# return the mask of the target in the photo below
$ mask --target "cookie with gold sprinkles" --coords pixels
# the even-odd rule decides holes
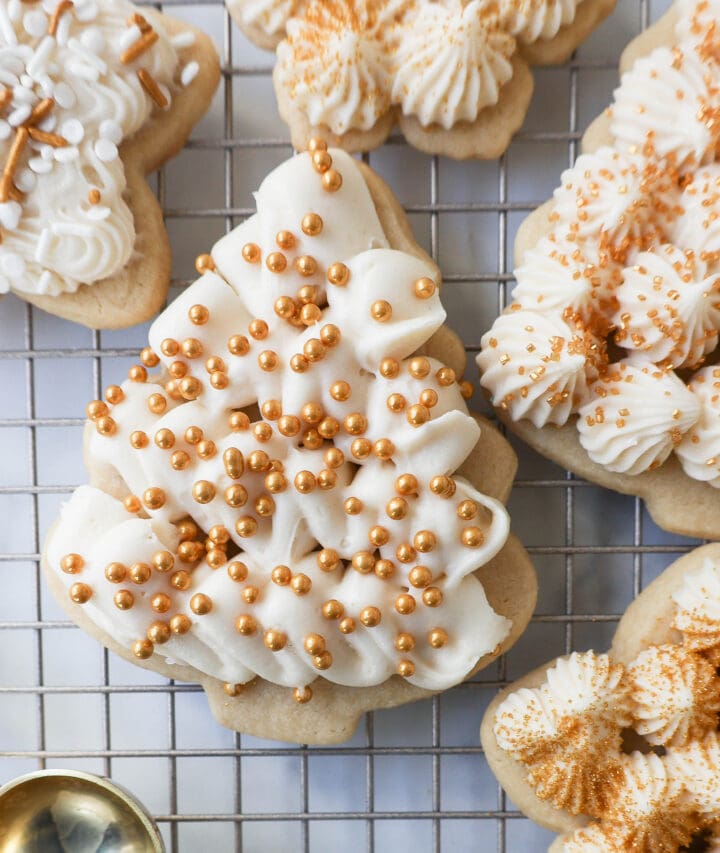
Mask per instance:
[[[644,498],[655,521],[665,529],[698,538],[720,537],[720,233],[718,226],[720,166],[717,160],[720,99],[720,4],[715,0],[677,0],[666,16],[628,47],[621,64],[623,74],[612,105],[589,129],[576,164],[564,173],[552,200],[531,215],[519,229],[516,244],[516,284],[509,307],[482,339],[477,361],[483,386],[501,419],[539,452],[581,476],[605,487]]]
[[[720,816],[720,738],[717,731],[720,705],[720,545],[702,547],[676,561],[640,594],[621,619],[609,653],[574,653],[537,670],[506,688],[490,705],[482,723],[481,735],[488,762],[514,803],[531,819],[561,834],[550,848],[553,853],[673,853],[688,849],[716,849]]]
[[[524,119],[534,86],[530,65],[563,62],[614,7],[614,0],[376,0],[227,0],[228,8],[242,30],[258,46],[277,51],[273,77],[280,113],[290,128],[293,143],[300,151],[311,137],[321,135],[328,143],[353,151],[368,151],[382,144],[396,123],[410,144],[422,150],[459,159],[499,157]]]
[[[418,699],[460,683],[494,659],[521,635],[535,604],[535,576],[527,555],[511,535],[505,505],[517,464],[513,452],[495,428],[466,409],[472,386],[463,376],[466,352],[445,326],[438,269],[413,241],[407,220],[389,190],[366,166],[317,139],[307,151],[282,164],[265,179],[256,195],[258,212],[197,259],[198,277],[151,326],[148,345],[125,380],[88,405],[85,447],[91,482],[74,492],[47,538],[43,560],[47,582],[73,620],[118,654],[170,677],[202,683],[220,723],[267,738],[334,743],[349,738],[362,711]]]
[[[170,278],[170,252],[159,206],[144,177],[180,150],[195,123],[203,116],[219,79],[219,62],[211,39],[190,25],[122,0],[45,0],[41,2],[1,1],[0,13],[0,295],[10,292],[48,311],[94,328],[118,328],[149,319],[164,302]]]

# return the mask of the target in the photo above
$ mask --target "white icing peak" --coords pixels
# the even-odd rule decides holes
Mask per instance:
[[[715,647],[720,641],[720,566],[707,558],[700,570],[686,576],[680,589],[675,592],[673,596],[677,609],[672,625],[683,633],[684,641],[690,648],[702,650]]]
[[[531,405],[531,388],[525,388],[525,400],[516,400],[516,390],[537,365],[536,343],[520,323],[503,315],[484,338],[478,359],[483,385],[513,421],[530,420],[536,427],[573,422],[590,459],[612,471],[636,476],[657,467],[675,451],[687,475],[720,488],[720,426],[715,395],[707,395],[703,371],[692,382],[684,371],[699,368],[718,347],[720,331],[720,228],[716,211],[720,197],[720,166],[716,162],[720,78],[716,2],[683,0],[676,46],[656,49],[625,74],[609,111],[613,141],[591,153],[580,155],[555,192],[547,232],[527,250],[518,271],[511,310],[531,310],[553,324],[572,317],[574,332],[582,340],[598,339],[609,344],[592,363],[600,377],[550,418],[546,408]],[[512,369],[499,370],[496,353],[512,355]]]
[[[550,39],[556,36],[561,28],[574,22],[577,8],[583,0],[499,0],[500,16],[506,29],[525,43],[532,43],[539,39]]]
[[[468,412],[453,371],[432,358],[413,356],[445,319],[431,265],[411,255],[390,249],[359,166],[347,153],[319,150],[290,159],[268,176],[257,193],[257,213],[219,242],[198,264],[207,271],[154,322],[144,360],[151,368],[160,360],[164,375],[147,380],[145,368],[136,368],[122,388],[109,391],[113,410],[92,403],[88,450],[95,474],[120,481],[119,495],[137,495],[124,504],[93,487],[81,487],[66,506],[48,545],[48,562],[76,601],[91,593],[82,612],[141,658],[157,652],[233,685],[258,677],[297,689],[298,702],[309,696],[303,688],[321,674],[334,683],[353,686],[378,685],[397,672],[414,684],[435,691],[459,682],[506,637],[510,623],[491,609],[474,571],[500,551],[509,533],[505,508],[454,473],[478,442],[479,428]],[[79,553],[83,566],[75,575],[63,571],[63,557]],[[119,610],[116,593],[133,594],[134,607]],[[120,563],[117,583],[109,582],[105,573],[109,563]],[[132,579],[137,565],[151,566],[140,581]]]
[[[146,123],[155,109],[169,107],[176,83],[190,83],[198,69],[194,63],[179,71],[180,60],[173,40],[164,32],[161,18],[151,11],[141,16],[134,5],[124,0],[79,0],[69,5],[49,0],[41,4],[1,3],[0,14],[0,158],[4,165],[0,193],[0,224],[3,238],[0,247],[0,293],[10,289],[28,293],[55,294],[74,291],[83,283],[92,283],[118,273],[129,261],[135,241],[133,216],[123,196],[127,185],[118,147]]]

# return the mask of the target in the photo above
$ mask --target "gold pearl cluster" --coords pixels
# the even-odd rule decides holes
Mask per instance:
[[[239,512],[232,529],[217,524],[204,533],[190,516],[177,525],[180,540],[176,552],[160,551],[148,562],[127,566],[115,561],[105,568],[105,581],[118,587],[112,598],[119,611],[135,608],[137,589],[162,574],[167,588],[149,598],[154,619],[132,649],[137,658],[148,659],[156,646],[190,630],[194,620],[213,613],[212,597],[197,591],[188,599],[189,614],[176,612],[176,593],[191,591],[194,569],[203,561],[213,570],[223,569],[238,588],[240,606],[233,625],[240,637],[260,639],[268,650],[278,654],[288,647],[289,636],[277,625],[263,625],[251,610],[262,596],[261,587],[248,582],[249,571],[237,547],[273,520],[278,495],[290,490],[301,496],[338,487],[338,471],[346,462],[360,464],[371,458],[390,463],[397,449],[388,437],[372,437],[367,413],[353,409],[353,382],[339,377],[326,388],[332,401],[347,405],[345,417],[335,417],[317,399],[309,399],[295,412],[284,411],[281,399],[258,400],[260,419],[253,423],[245,411],[228,414],[228,430],[249,435],[257,446],[248,452],[229,446],[221,454],[225,480],[203,478],[200,465],[220,454],[214,440],[195,424],[180,430],[161,427],[153,433],[135,429],[125,439],[137,453],[154,447],[167,453],[168,467],[179,472],[198,466],[191,488],[192,500],[203,506],[219,501]],[[443,602],[442,575],[423,564],[423,558],[438,547],[441,533],[425,528],[412,531],[405,542],[392,533],[394,523],[405,519],[424,490],[443,500],[453,500],[457,487],[452,477],[441,473],[422,483],[412,472],[399,472],[384,509],[385,520],[373,524],[367,531],[367,547],[343,558],[330,547],[316,552],[317,567],[325,574],[353,571],[398,584],[398,593],[390,598],[394,617],[408,617],[422,608],[438,608]],[[287,368],[272,345],[269,323],[259,316],[217,348],[208,346],[213,320],[209,307],[197,302],[186,311],[192,334],[160,341],[158,353],[147,347],[127,377],[141,385],[162,359],[167,368],[162,391],[155,390],[145,399],[148,412],[160,419],[173,403],[197,400],[210,387],[222,391],[230,386],[234,358],[253,358],[261,370],[269,373]],[[279,278],[292,269],[306,282],[274,300],[274,314],[294,328],[312,327],[318,330],[288,361],[290,372],[302,374],[330,355],[342,340],[341,328],[322,321],[326,303],[321,275],[331,287],[351,286],[351,269],[340,260],[323,269],[300,241],[321,237],[326,226],[320,214],[310,211],[303,216],[298,230],[278,230],[270,252],[249,241],[240,250],[244,263],[264,266]],[[429,422],[439,401],[438,390],[457,384],[465,397],[473,390],[448,367],[434,368],[428,358],[419,355],[403,362],[387,356],[378,363],[378,377],[393,381],[405,371],[419,386],[411,398],[396,392],[387,395],[387,408],[417,429]],[[344,602],[330,597],[319,606],[328,631],[306,633],[301,648],[315,670],[323,673],[333,666],[333,631],[346,636],[358,630],[373,630],[384,620],[381,608],[370,602],[351,613]],[[416,673],[411,654],[420,641],[437,650],[449,643],[448,630],[437,625],[422,639],[404,628],[395,635],[396,673],[410,679]],[[279,435],[319,454],[321,465],[289,475],[282,460],[267,452],[267,444]],[[120,386],[109,386],[104,399],[91,402],[86,413],[102,436],[116,436],[119,426],[110,412],[126,398]],[[459,545],[477,549],[485,541],[482,528],[473,523],[480,511],[473,500],[459,500],[457,507]],[[308,151],[325,190],[333,194],[343,185],[324,142],[312,139]],[[313,585],[311,577],[286,565],[268,567],[269,582],[299,597],[307,596]],[[150,485],[139,495],[129,495],[124,502],[130,514],[162,511],[168,497],[160,486]],[[369,304],[369,317],[381,324],[393,321],[393,304],[382,298]],[[437,292],[434,280],[423,276],[412,283],[411,294],[425,301]],[[85,564],[79,554],[67,554],[60,568],[70,574],[80,574]],[[77,603],[87,603],[93,590],[81,581],[72,585],[69,596]],[[341,504],[346,515],[355,517],[364,511],[362,499],[350,495]],[[209,254],[199,256],[195,264],[200,275],[215,271],[215,263]],[[302,705],[312,697],[311,687],[296,688],[293,699]],[[227,695],[238,696],[243,685],[227,684]],[[347,454],[334,441],[351,438]]]

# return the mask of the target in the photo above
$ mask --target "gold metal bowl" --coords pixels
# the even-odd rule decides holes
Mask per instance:
[[[28,774],[12,781],[0,788],[0,853],[164,853],[165,848],[157,827],[145,809],[125,790],[106,779],[78,771],[48,770]]]

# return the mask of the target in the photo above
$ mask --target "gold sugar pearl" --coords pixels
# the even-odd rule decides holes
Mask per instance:
[[[312,700],[313,692],[310,686],[306,686],[302,688],[297,687],[293,689],[293,698],[296,703],[301,704],[305,704]]]
[[[297,573],[292,579],[290,585],[295,594],[299,596],[303,596],[310,592],[312,585],[311,579],[306,575],[302,573]]]
[[[429,299],[434,295],[436,288],[435,282],[431,279],[427,277],[422,277],[414,282],[413,288],[415,296],[420,299]]]
[[[212,387],[218,390],[222,390],[228,386],[230,381],[228,375],[220,371],[215,371],[210,376],[210,383]]]
[[[326,151],[328,146],[326,141],[320,137],[311,137],[308,142],[307,147],[308,152],[322,151]]]
[[[320,489],[327,490],[334,488],[337,482],[337,476],[334,471],[326,469],[322,469],[317,476],[317,484]]]
[[[135,449],[143,449],[149,445],[149,439],[146,433],[140,430],[136,430],[131,433],[129,439],[130,445]]]
[[[422,589],[426,588],[432,581],[432,572],[425,566],[420,565],[413,567],[408,576],[410,584],[415,588]]]
[[[172,602],[169,595],[163,592],[159,592],[150,599],[150,607],[157,613],[167,613],[172,605]]]
[[[313,666],[317,669],[323,671],[329,669],[333,662],[332,654],[327,650],[313,657]]]
[[[292,573],[289,567],[285,565],[279,565],[272,570],[271,577],[272,582],[280,586],[284,586],[289,584],[292,578]]]
[[[325,548],[318,552],[316,559],[318,567],[325,572],[332,572],[341,565],[341,561],[337,552],[333,549]]]
[[[387,529],[379,525],[376,525],[369,530],[368,537],[370,543],[377,547],[385,546],[389,540],[390,535]]]
[[[390,499],[386,505],[386,514],[393,520],[400,520],[406,517],[409,508],[406,500],[400,497]]]
[[[117,426],[113,418],[109,416],[104,416],[97,419],[95,423],[97,432],[103,436],[111,436],[116,432]]]
[[[463,520],[471,520],[478,514],[478,506],[475,501],[469,499],[459,502],[457,509],[457,517]]]
[[[428,642],[431,647],[437,649],[443,647],[448,641],[448,633],[442,628],[435,628],[428,633]]]
[[[389,395],[386,401],[387,408],[394,413],[398,413],[404,410],[406,403],[405,397],[399,393],[394,393]]]
[[[309,402],[304,404],[300,414],[303,421],[311,425],[318,424],[324,416],[324,410],[321,404],[314,402]]]
[[[306,431],[303,436],[303,446],[311,450],[318,450],[323,444],[323,439],[319,432],[314,427]]]
[[[246,614],[238,617],[235,622],[235,629],[241,636],[251,636],[256,632],[258,627],[256,619],[250,615]]]
[[[415,666],[413,662],[409,660],[403,659],[398,662],[397,669],[397,674],[404,678],[408,678],[412,677],[415,673]]]
[[[276,242],[279,248],[285,250],[289,250],[295,247],[296,241],[294,234],[287,230],[280,230],[276,236]]]
[[[137,562],[130,567],[128,574],[131,581],[138,585],[146,584],[150,579],[151,575],[151,567],[147,563]]]
[[[328,152],[323,150],[315,150],[311,156],[314,169],[321,174],[325,173],[332,167],[332,158]]]
[[[268,471],[271,463],[269,455],[264,450],[258,450],[251,452],[247,458],[247,466],[250,471],[258,473]]]
[[[208,373],[212,373],[220,371],[222,372],[226,372],[227,368],[225,361],[219,356],[210,356],[205,363],[205,368]]]
[[[436,373],[436,378],[440,386],[447,387],[455,383],[456,379],[455,371],[451,368],[447,367],[442,367]]]
[[[201,616],[206,615],[212,611],[213,603],[210,597],[201,593],[197,593],[190,598],[189,606],[193,613]]]
[[[264,340],[269,335],[269,328],[267,323],[261,319],[253,319],[248,326],[248,330],[251,337],[256,340]]]
[[[335,599],[331,599],[323,603],[322,608],[322,614],[325,619],[332,620],[338,620],[342,618],[344,614],[344,607],[341,602],[340,602]]]
[[[95,420],[100,417],[107,415],[109,411],[108,405],[103,400],[96,400],[89,402],[86,408],[86,415],[91,420]]]
[[[407,652],[414,650],[416,640],[413,635],[407,632],[401,632],[397,634],[394,643],[395,647],[398,651]]]
[[[332,348],[336,346],[340,343],[342,336],[339,327],[333,324],[325,324],[320,330],[320,340],[323,345],[328,348]]]
[[[67,574],[76,574],[82,571],[85,565],[85,562],[81,555],[74,553],[70,553],[61,557],[60,566],[63,572]]]
[[[177,553],[178,557],[182,562],[189,563],[197,562],[204,554],[204,549],[201,543],[193,541],[184,541],[178,546]]]
[[[264,350],[258,357],[258,364],[262,370],[269,372],[273,371],[278,367],[279,361],[278,354],[271,350]]]
[[[284,492],[287,488],[287,480],[282,472],[270,472],[265,479],[265,487],[271,494],[276,494]]]
[[[245,685],[237,683],[238,684],[225,682],[223,686],[224,691],[226,695],[232,698],[239,696],[242,692]]]
[[[183,635],[189,632],[192,626],[190,618],[184,614],[177,614],[171,618],[169,624],[171,632],[178,635]]]
[[[215,270],[215,264],[210,254],[205,253],[197,256],[195,262],[195,268],[199,275],[202,275]]]
[[[300,303],[303,305],[310,303],[319,304],[320,289],[315,285],[305,284],[297,291],[297,297]]]
[[[345,417],[343,424],[346,432],[351,435],[361,435],[366,432],[368,425],[367,418],[361,413],[356,412],[350,414]]]
[[[135,365],[128,370],[128,377],[132,382],[143,383],[147,381],[147,376],[148,376],[146,368],[142,365]]]
[[[259,263],[261,259],[261,249],[256,243],[245,243],[241,250],[243,259],[247,262],[253,264]]]
[[[167,399],[160,393],[157,392],[150,395],[147,399],[146,404],[148,409],[151,413],[159,415],[164,413],[167,407]]]
[[[208,322],[210,315],[208,307],[198,304],[191,306],[188,312],[188,317],[193,324],[198,325],[203,325]]]
[[[154,568],[161,573],[168,573],[174,566],[174,558],[172,553],[166,550],[162,550],[155,553],[153,556],[151,561]]]
[[[380,374],[387,379],[396,378],[400,371],[400,364],[395,358],[386,358],[381,361],[379,368]]]
[[[168,371],[173,378],[174,379],[180,379],[187,375],[188,371],[188,366],[182,361],[177,360],[171,363],[168,368]]]
[[[266,256],[266,267],[271,272],[277,274],[284,272],[287,267],[287,258],[280,252],[272,252]]]
[[[372,444],[369,439],[363,438],[358,438],[353,440],[350,450],[353,457],[354,458],[361,461],[367,459],[370,455],[372,451]]]
[[[175,435],[170,429],[162,429],[155,433],[154,441],[158,448],[166,450],[173,448],[175,441]]]
[[[264,644],[270,651],[277,652],[283,649],[287,643],[287,637],[285,633],[278,630],[271,629],[266,631],[265,632],[263,638]]]
[[[461,542],[466,547],[473,548],[480,547],[484,541],[484,534],[480,528],[473,526],[464,529],[461,534]]]
[[[302,218],[301,226],[303,233],[307,236],[314,237],[319,236],[322,232],[324,223],[321,217],[315,213],[308,213]]]
[[[396,550],[397,559],[402,563],[406,564],[414,561],[416,557],[416,549],[409,543],[401,543]]]
[[[348,515],[357,515],[361,513],[363,508],[363,504],[361,500],[356,497],[349,497],[344,502],[343,506],[344,512]]]
[[[170,458],[171,467],[175,470],[184,470],[190,465],[191,459],[189,455],[186,451],[180,450],[173,453]]]
[[[161,342],[160,349],[163,355],[167,357],[173,357],[178,354],[180,347],[178,341],[170,338],[166,338]]]
[[[335,437],[340,430],[340,425],[338,420],[332,417],[326,417],[318,424],[317,428],[318,432],[323,439],[329,440]]]
[[[467,380],[462,380],[459,384],[461,396],[467,400],[471,399],[474,393],[474,388],[471,382]]]
[[[247,430],[250,425],[250,419],[246,413],[240,411],[234,412],[229,416],[229,427],[233,432],[237,432]]]
[[[294,485],[297,491],[303,494],[307,494],[313,491],[316,486],[316,478],[310,471],[299,471],[294,479]]]
[[[336,469],[343,465],[345,460],[342,450],[336,447],[330,447],[325,451],[324,456],[325,464],[332,469]]]
[[[275,501],[268,495],[261,495],[256,498],[254,506],[256,513],[261,517],[270,517],[275,511]]]
[[[292,415],[282,415],[278,421],[278,430],[283,436],[290,437],[297,435],[301,427],[300,419]]]
[[[351,617],[342,618],[338,624],[338,628],[340,632],[347,635],[353,633],[356,629],[356,625],[355,620]]]
[[[261,407],[261,412],[264,418],[271,421],[276,421],[282,416],[282,406],[281,401],[274,399],[264,401]]]
[[[258,524],[256,519],[250,516],[245,516],[238,519],[235,526],[236,531],[241,538],[248,538],[254,535],[257,531]]]
[[[316,259],[309,255],[305,255],[297,258],[295,262],[295,267],[299,274],[304,277],[309,277],[315,275],[318,270],[318,265]]]
[[[294,301],[290,296],[284,295],[277,298],[274,304],[274,311],[279,318],[288,320],[294,317],[296,313],[296,306]]]
[[[193,401],[202,393],[202,384],[199,379],[192,377],[184,377],[179,383],[178,388],[181,395],[186,401]]]
[[[291,358],[289,363],[292,370],[297,373],[303,373],[309,368],[310,364],[307,358],[301,354],[294,354]]]
[[[388,322],[392,317],[392,307],[390,303],[385,300],[380,300],[373,302],[370,308],[370,316],[376,321],[382,323]]]
[[[362,551],[354,553],[351,562],[352,567],[358,572],[362,574],[368,574],[372,572],[374,568],[376,560],[372,553],[368,551]]]
[[[405,473],[396,478],[395,484],[395,488],[399,495],[404,496],[414,495],[418,492],[419,486],[417,478],[412,473]]]
[[[256,586],[252,585],[248,585],[242,590],[241,594],[244,601],[249,604],[253,604],[259,599],[260,595],[260,590]]]
[[[179,591],[185,591],[191,586],[191,578],[189,573],[183,569],[172,574],[170,578],[170,583],[173,588]]]
[[[228,339],[227,348],[230,353],[235,356],[244,356],[249,352],[250,346],[248,339],[243,335],[233,335]]]
[[[430,373],[431,367],[430,363],[427,358],[420,356],[411,359],[408,366],[408,371],[413,378],[420,379],[427,377]]]
[[[427,553],[433,550],[437,543],[437,539],[434,533],[428,530],[421,530],[416,533],[413,540],[414,547],[421,553]]]
[[[163,644],[168,642],[171,637],[171,630],[169,624],[159,621],[154,621],[149,627],[147,633],[147,639],[154,644]]]
[[[383,461],[389,460],[395,452],[395,444],[389,439],[384,438],[377,440],[373,446],[373,451],[377,458]]]
[[[169,399],[179,401],[183,400],[182,394],[180,392],[178,386],[178,382],[175,380],[170,380],[165,383],[165,391]]]
[[[136,641],[133,643],[131,648],[133,655],[139,659],[144,660],[148,659],[153,655],[154,651],[153,643],[146,639]]]
[[[362,609],[359,616],[360,622],[367,628],[377,627],[380,624],[382,616],[381,612],[376,606],[369,606]]]
[[[323,189],[328,192],[336,192],[342,187],[342,176],[338,170],[330,168],[323,172],[321,181]]]
[[[183,340],[180,346],[182,352],[185,357],[189,359],[195,359],[200,357],[203,353],[204,349],[202,343],[196,338],[188,338]]]
[[[456,488],[456,484],[451,478],[444,475],[439,475],[432,478],[429,484],[430,491],[437,496],[445,498],[449,498],[454,495]]]
[[[330,387],[330,395],[335,401],[344,402],[350,398],[351,394],[351,385],[346,381],[340,380],[333,383]]]
[[[266,422],[259,422],[253,426],[253,434],[257,442],[264,443],[269,442],[273,435],[273,430],[270,424]]]
[[[376,576],[382,580],[387,580],[394,574],[395,568],[394,564],[390,561],[385,559],[379,559],[375,564],[374,571]]]
[[[233,561],[228,564],[227,569],[228,576],[235,582],[243,582],[247,579],[248,573],[248,569],[246,565],[239,561]]]
[[[402,615],[408,615],[415,611],[416,603],[414,597],[406,593],[404,593],[397,596],[394,603],[395,610]]]
[[[201,504],[206,504],[210,502],[214,499],[216,492],[215,486],[210,482],[206,480],[199,480],[194,483],[192,487],[192,496],[195,501]]]
[[[143,504],[150,510],[158,510],[165,504],[166,498],[165,493],[160,487],[150,487],[143,493],[142,500]]]
[[[327,279],[330,284],[341,287],[346,286],[350,278],[350,270],[343,262],[335,262],[328,267],[327,272]]]
[[[214,570],[219,568],[227,562],[227,556],[224,550],[217,548],[212,548],[207,552],[206,559],[206,563]]]
[[[430,409],[437,405],[438,401],[438,393],[433,389],[424,389],[421,393],[419,398],[420,404],[424,406],[428,409]]]
[[[111,583],[121,583],[127,577],[127,569],[125,565],[119,562],[111,562],[106,567],[104,573],[107,580]]]
[[[138,497],[134,495],[128,495],[123,501],[124,506],[127,512],[134,514],[138,513],[141,509],[141,503]]]
[[[245,461],[242,453],[238,448],[230,447],[223,452],[223,462],[226,474],[232,479],[239,479],[244,472],[245,466]]]
[[[119,590],[113,597],[113,602],[116,608],[123,611],[130,610],[134,605],[134,594],[129,590]]]
[[[105,398],[108,403],[112,405],[117,405],[123,401],[125,397],[124,392],[120,386],[116,385],[109,385],[105,391]]]
[[[92,591],[91,587],[83,583],[75,583],[70,587],[69,596],[72,601],[78,604],[85,604],[92,596]]]
[[[303,354],[307,361],[311,363],[317,362],[323,359],[325,355],[325,346],[318,338],[311,338],[303,344]]]
[[[443,602],[443,595],[441,590],[436,587],[427,587],[422,594],[422,599],[424,604],[429,607],[437,607]]]

